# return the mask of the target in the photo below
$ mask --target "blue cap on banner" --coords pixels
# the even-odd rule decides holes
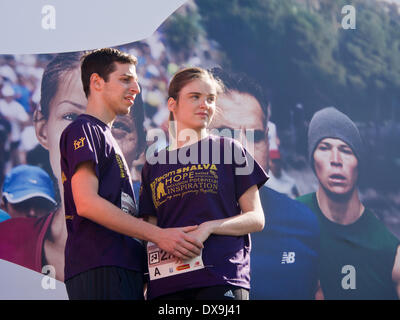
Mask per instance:
[[[6,175],[3,186],[3,196],[11,203],[17,203],[36,197],[41,197],[50,201],[54,204],[56,204],[54,187],[50,176],[42,169],[38,167],[29,165],[21,165],[16,167],[15,167]]]

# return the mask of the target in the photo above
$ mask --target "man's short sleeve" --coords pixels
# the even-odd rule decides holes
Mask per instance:
[[[97,132],[99,130],[88,123],[77,122],[70,125],[62,134],[60,141],[61,163],[62,170],[70,177],[72,177],[78,165],[83,162],[90,161],[94,163],[97,177],[99,174],[99,165],[100,161],[99,158],[104,152],[104,141],[101,140],[102,135]]]

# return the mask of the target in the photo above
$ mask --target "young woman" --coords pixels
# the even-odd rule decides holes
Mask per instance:
[[[148,288],[148,299],[248,299],[250,276],[250,240],[249,233],[263,230],[265,220],[257,189],[264,184],[268,178],[264,171],[237,141],[233,139],[210,135],[207,129],[216,111],[217,96],[221,89],[221,84],[207,71],[200,68],[186,68],[175,74],[169,86],[168,106],[170,113],[170,127],[172,140],[168,149],[162,150],[146,160],[142,173],[142,186],[140,192],[140,215],[163,228],[193,225],[200,226],[190,233],[204,244],[201,256],[188,261],[178,261],[149,242],[148,247],[148,257],[150,282]]]

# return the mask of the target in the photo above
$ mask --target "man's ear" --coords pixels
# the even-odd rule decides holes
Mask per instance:
[[[90,77],[90,90],[94,89],[92,90],[98,91],[102,89],[104,83],[104,79],[98,74],[96,73],[92,73]]]
[[[42,114],[39,110],[35,110],[33,119],[35,119],[34,122],[36,136],[40,144],[47,150],[48,150],[48,134],[47,125],[48,121],[47,120]]]

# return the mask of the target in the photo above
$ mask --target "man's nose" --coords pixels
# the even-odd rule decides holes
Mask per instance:
[[[27,216],[30,217],[34,217],[36,216],[36,212],[33,206],[29,208]]]
[[[330,161],[332,165],[341,166],[342,164],[342,158],[340,152],[340,151],[335,148],[333,148],[331,152],[331,157]]]
[[[140,89],[139,83],[136,81],[135,80],[130,89],[131,92],[135,94],[139,94],[141,90]]]

